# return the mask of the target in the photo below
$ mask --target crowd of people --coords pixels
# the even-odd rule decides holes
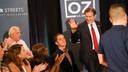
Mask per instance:
[[[76,19],[69,19],[68,22],[69,25],[71,30],[71,39],[72,43],[76,43],[79,38],[80,42],[79,59],[79,60],[82,65],[82,69],[80,70],[75,62],[74,56],[71,50],[67,48],[67,44],[65,36],[61,33],[57,33],[54,38],[54,42],[57,47],[56,51],[54,52],[52,56],[48,56],[48,50],[43,43],[40,43],[34,44],[30,50],[24,40],[21,39],[21,32],[20,27],[16,26],[12,26],[5,34],[3,37],[3,41],[0,45],[0,72],[82,72],[84,68],[85,69],[89,72],[127,72],[128,70],[128,64],[127,66],[128,60],[128,35],[127,18],[127,14],[125,10],[125,7],[121,4],[116,4],[118,3],[111,5],[110,9],[109,10],[110,21],[113,25],[109,30],[104,33],[102,33],[100,25],[101,25],[100,22],[99,22],[95,20],[96,16],[96,11],[95,9],[90,7],[88,8],[84,11],[85,19],[86,20],[79,24],[74,20]]]

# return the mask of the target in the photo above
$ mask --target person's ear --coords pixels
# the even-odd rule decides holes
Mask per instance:
[[[112,19],[111,18],[110,16],[109,18],[110,22],[113,23]]]
[[[16,56],[21,57],[21,55],[19,54]]]
[[[94,17],[96,18],[96,14]]]
[[[59,43],[55,42],[56,45],[59,45],[57,44]]]

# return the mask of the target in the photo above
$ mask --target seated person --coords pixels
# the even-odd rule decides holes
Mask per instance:
[[[57,45],[57,49],[53,56],[54,62],[55,60],[53,67],[57,66],[56,67],[55,69],[58,70],[58,72],[60,72],[60,71],[63,72],[79,72],[77,65],[75,63],[73,55],[71,51],[67,49],[66,45],[66,41],[64,35],[59,33],[57,34],[56,35],[54,41],[55,39],[55,44]]]
[[[48,68],[44,70],[44,71],[41,72],[48,71],[46,70],[49,68],[47,67],[49,62],[48,59],[48,49],[46,48],[45,47],[42,43],[38,43],[32,46],[32,52],[34,57],[31,59],[31,66],[33,69],[35,65],[37,65],[41,64],[45,66],[40,68],[46,68]]]
[[[40,66],[41,68],[41,65],[35,66],[32,71],[29,61],[27,59],[27,54],[25,52],[25,48],[24,50],[23,45],[19,44],[15,44],[13,45],[9,48],[7,53],[5,55],[6,57],[4,61],[5,63],[8,67],[10,71],[11,72],[40,72],[41,71]]]

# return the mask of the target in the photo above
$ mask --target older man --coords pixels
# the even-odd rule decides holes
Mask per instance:
[[[33,56],[30,50],[24,40],[21,39],[21,31],[19,27],[17,26],[14,26],[10,27],[8,34],[9,34],[9,37],[6,41],[7,44],[5,44],[9,46],[7,47],[9,47],[15,44],[22,44],[24,49],[25,49],[26,52],[29,58],[32,57],[33,57]]]

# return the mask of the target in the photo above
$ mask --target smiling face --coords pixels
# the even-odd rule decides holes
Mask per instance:
[[[56,39],[55,44],[60,48],[65,48],[66,46],[66,40],[63,34],[60,34],[56,36]]]
[[[85,13],[85,20],[86,20],[88,24],[92,24],[95,20],[96,16],[93,14],[94,13],[90,11],[90,12]]]
[[[20,30],[21,29],[17,28],[12,35],[13,40],[17,41],[20,40],[21,34]]]
[[[84,11],[85,19],[87,23],[87,24],[91,24],[95,21],[96,15],[96,10],[94,8],[90,7],[88,8]]]
[[[12,26],[9,31],[9,36],[15,41],[19,41],[21,37],[21,32],[20,28],[16,26]]]

